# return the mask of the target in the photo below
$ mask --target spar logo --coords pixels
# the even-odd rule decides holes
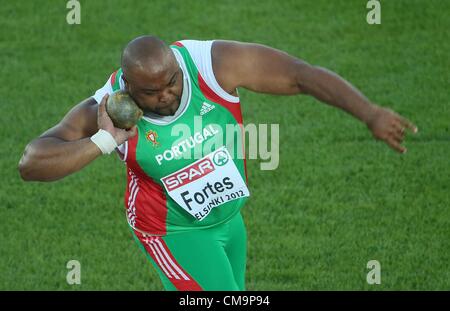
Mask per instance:
[[[205,158],[187,167],[161,179],[167,190],[170,191],[186,185],[190,183],[207,175],[215,170],[215,168],[212,162],[209,158]]]

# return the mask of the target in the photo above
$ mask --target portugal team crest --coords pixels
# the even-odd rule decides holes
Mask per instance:
[[[149,130],[146,134],[146,139],[151,142],[152,142],[153,146],[153,147],[157,147],[161,144],[157,141],[158,136],[157,132],[152,130]]]

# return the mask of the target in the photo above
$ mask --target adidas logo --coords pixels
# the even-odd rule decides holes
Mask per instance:
[[[203,102],[200,112],[200,114],[201,116],[207,113],[215,108],[215,106],[207,103],[205,102]]]

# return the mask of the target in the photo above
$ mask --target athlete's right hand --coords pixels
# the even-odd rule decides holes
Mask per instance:
[[[114,127],[113,123],[106,110],[106,103],[109,96],[110,95],[106,94],[101,101],[98,107],[98,118],[97,122],[98,124],[98,128],[109,132],[113,136],[116,141],[117,145],[120,145],[129,139],[136,135],[137,131],[136,125],[131,128],[132,129],[127,130]]]

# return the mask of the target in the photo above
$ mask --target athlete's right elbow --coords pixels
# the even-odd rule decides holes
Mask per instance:
[[[31,173],[31,168],[30,161],[27,155],[27,149],[25,149],[25,151],[18,164],[18,170],[21,178],[25,181],[32,181],[33,179]]]
[[[25,149],[25,150],[18,164],[18,170],[21,178],[25,181],[36,181],[40,179],[33,175],[35,175],[35,170],[32,168],[35,168],[35,165],[33,165],[33,161],[31,155],[31,147],[29,143]]]
[[[25,181],[30,181],[32,180],[29,174],[29,172],[28,168],[24,162],[23,158],[22,158],[19,163],[18,166],[18,170],[21,178]]]

